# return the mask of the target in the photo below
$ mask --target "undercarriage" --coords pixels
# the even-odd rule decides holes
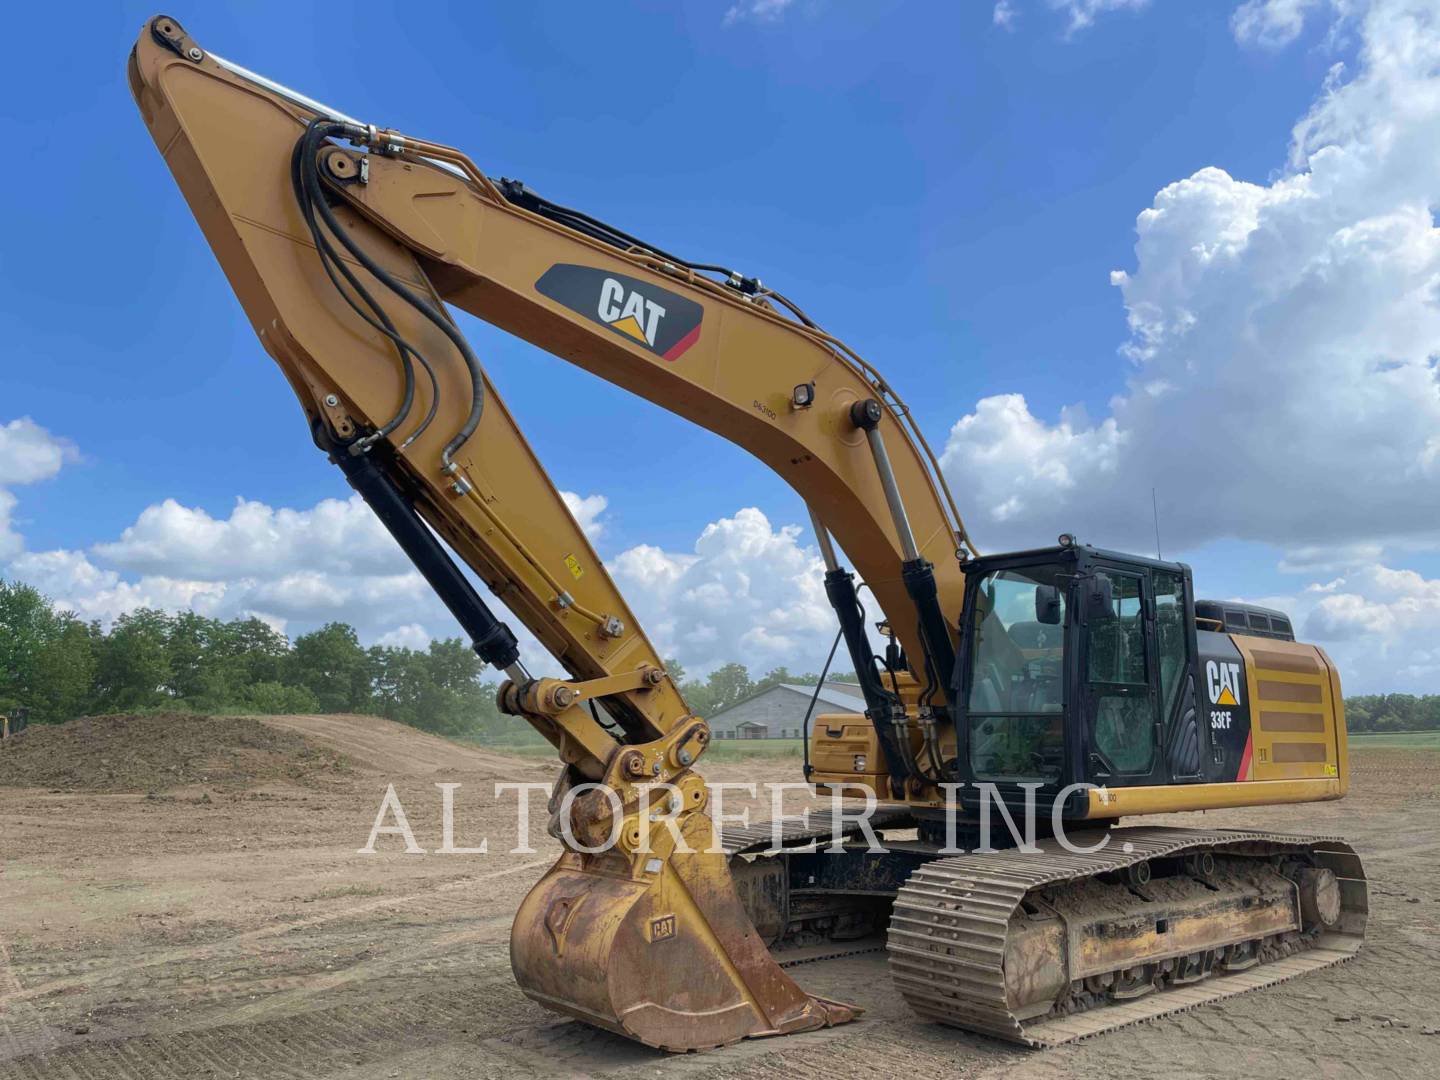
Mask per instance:
[[[829,828],[787,831],[777,852],[766,825],[725,832],[734,877],[750,918],[782,967],[885,948],[894,984],[918,1016],[1033,1047],[1055,1045],[1259,988],[1348,959],[1360,949],[1367,917],[1367,887],[1360,860],[1343,840],[1248,831],[1129,827],[1073,837],[1076,846],[1104,845],[1097,851],[1067,850],[1052,837],[1031,848],[953,855],[905,830],[916,823],[903,811],[880,811],[871,824],[887,833],[881,853],[850,837],[834,852]]]

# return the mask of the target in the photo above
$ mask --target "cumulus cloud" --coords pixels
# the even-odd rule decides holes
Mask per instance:
[[[72,443],[55,436],[28,417],[21,417],[0,426],[0,558],[10,557],[23,550],[23,539],[14,527],[14,514],[18,499],[8,488],[36,483],[54,477],[66,463],[78,460],[78,453]]]
[[[1130,335],[1121,350],[1132,366],[1127,386],[1094,425],[1073,409],[1054,420],[1035,415],[1017,394],[984,399],[953,427],[943,454],[951,481],[973,494],[967,520],[981,545],[991,548],[1030,544],[1066,529],[1114,546],[1145,546],[1150,530],[1150,488],[1155,487],[1168,544],[1188,548],[1229,536],[1288,547],[1386,542],[1432,534],[1440,524],[1440,499],[1427,496],[1440,480],[1440,390],[1436,359],[1440,354],[1440,240],[1431,209],[1440,199],[1440,13],[1429,1],[1379,0],[1363,17],[1358,67],[1352,78],[1333,72],[1311,110],[1294,128],[1287,167],[1269,183],[1245,182],[1214,166],[1165,187],[1137,220],[1136,269],[1112,275],[1127,309]]]
[[[376,643],[382,646],[423,650],[427,648],[433,636],[424,627],[417,623],[408,623],[389,630],[378,638]]]
[[[307,509],[276,508],[241,498],[226,518],[169,499],[146,508],[115,540],[97,543],[88,550],[23,551],[10,557],[6,574],[36,586],[60,606],[107,626],[123,613],[145,606],[172,611],[187,609],[215,618],[258,617],[281,631],[302,632],[332,619],[352,622],[369,642],[406,627],[433,626],[443,636],[454,633],[453,621],[357,494],[345,500],[325,499]]]
[[[1322,645],[1338,666],[1347,693],[1408,692],[1433,694],[1440,669],[1440,581],[1412,570],[1397,568],[1357,555],[1356,561],[1345,567],[1341,575],[1324,582],[1313,582],[1292,593],[1249,598],[1256,602],[1284,610],[1291,616],[1298,638]]]
[[[562,490],[559,494],[587,537],[593,542],[604,532],[604,523],[598,519],[608,507],[608,500],[605,496],[597,494],[586,496],[582,496],[576,493]]]
[[[64,464],[78,460],[78,451],[68,440],[56,437],[28,417],[22,417],[0,426],[0,486],[6,487],[33,483],[54,477]]]
[[[801,543],[801,528],[793,525],[774,527],[764,513],[752,506],[706,526],[690,551],[671,553],[646,544],[626,550],[609,563],[609,569],[662,653],[678,656],[689,670],[703,671],[733,660],[743,660],[754,672],[781,665],[803,670],[819,667],[836,623],[823,591],[824,568],[816,550]]]
[[[1125,10],[1136,11],[1148,7],[1150,0],[1050,0],[1050,6],[1067,17],[1067,34],[1073,34],[1092,26],[1098,17],[1109,12]]]
[[[455,635],[454,621],[356,495],[347,500],[323,500],[308,509],[277,508],[241,498],[227,518],[169,500],[146,508],[118,539],[83,550],[24,551],[9,561],[7,574],[36,586],[62,607],[109,626],[120,614],[142,607],[194,611],[221,619],[255,615],[283,632],[302,633],[332,619],[353,623],[365,642],[422,649],[433,636]],[[750,507],[706,526],[690,551],[672,552],[641,544],[622,551],[608,564],[648,632],[664,652],[675,654],[695,673],[740,658],[759,671],[775,665],[815,666],[833,630],[833,618],[823,592],[823,567],[816,552],[802,543],[799,526],[773,527],[763,513]],[[604,496],[566,494],[566,502],[592,536],[608,503]],[[511,616],[528,664],[535,671],[554,671],[538,644]]]
[[[1008,30],[1013,29],[1018,14],[1009,0],[998,0],[993,9],[992,17],[993,25]]]
[[[344,500],[324,499],[308,510],[276,509],[262,503],[239,498],[228,518],[215,518],[202,509],[187,507],[170,498],[145,509],[116,541],[97,544],[94,552],[105,561],[121,569],[141,574],[163,574],[217,580],[311,571],[345,574],[393,573],[403,563],[394,542],[357,494]]]
[[[214,618],[259,617],[280,631],[298,635],[333,619],[353,624],[364,642],[423,649],[432,637],[458,634],[455,622],[357,495],[344,500],[325,499],[308,508],[280,508],[241,498],[226,517],[168,500],[148,507],[116,539],[95,544],[89,549],[20,552],[7,562],[6,575],[33,584],[63,608],[107,626],[123,613],[142,607],[194,611]],[[775,527],[753,507],[706,525],[690,551],[670,552],[643,543],[620,552],[608,564],[646,630],[664,652],[678,656],[697,674],[738,658],[760,671],[781,664],[802,669],[818,664],[835,623],[822,589],[823,566],[797,526]],[[607,498],[564,492],[566,503],[591,537],[601,532]],[[556,666],[513,616],[508,616],[531,671],[555,673]],[[494,599],[497,614],[508,615]]]

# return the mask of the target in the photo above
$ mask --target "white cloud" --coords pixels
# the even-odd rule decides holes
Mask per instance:
[[[1440,579],[1427,578],[1415,571],[1373,563],[1354,566],[1342,579],[1304,591],[1291,604],[1301,636],[1323,645],[1335,660],[1349,692],[1435,692],[1440,669]]]
[[[1013,29],[1018,13],[1008,0],[998,0],[994,7],[992,15],[993,25],[1008,30]]]
[[[1081,411],[1064,414],[1056,425],[1048,425],[1032,416],[1022,394],[1002,394],[980,400],[975,411],[953,425],[940,461],[948,477],[963,477],[971,506],[982,508],[982,519],[999,526],[1012,521],[1029,523],[1053,504],[1058,493],[1080,501],[1085,495],[1076,485],[1091,485],[1098,478],[1114,473],[1125,438],[1112,418],[1097,426],[1089,426]]]
[[[789,524],[776,529],[759,509],[748,508],[706,526],[690,552],[670,553],[646,544],[628,549],[609,563],[609,569],[657,647],[664,654],[678,656],[690,672],[702,672],[729,661],[742,660],[755,673],[781,664],[800,671],[818,668],[835,630],[835,620],[823,590],[823,566],[816,551],[800,544],[801,528]]]
[[[559,494],[587,537],[593,542],[603,533],[605,525],[599,518],[608,506],[608,499],[602,495],[581,496],[573,492],[561,490]]]
[[[68,440],[56,437],[28,417],[22,417],[0,426],[0,488],[33,483],[54,477],[64,464],[78,460],[78,452]]]
[[[238,498],[229,518],[217,519],[200,509],[183,506],[171,498],[146,508],[117,541],[97,544],[94,552],[106,562],[135,573],[180,575],[205,580],[222,580],[244,577],[268,578],[304,570],[346,574],[393,572],[405,565],[394,542],[357,494],[345,500],[324,499],[308,510],[275,509],[263,503]]]
[[[95,544],[88,552],[65,550],[21,552],[8,561],[7,574],[37,587],[60,606],[108,626],[120,615],[140,607],[193,611],[216,618],[259,617],[278,629],[299,634],[331,619],[351,622],[368,642],[409,626],[432,625],[446,635],[457,632],[451,618],[357,494],[346,500],[325,499],[308,509],[277,508],[240,498],[226,519],[169,499],[146,508],[117,540]]]
[[[1231,27],[1235,38],[1240,44],[1270,49],[1279,49],[1293,42],[1301,33],[1308,18],[1327,7],[1337,18],[1335,24],[1337,28],[1356,12],[1357,0],[1247,0],[1232,14]]]
[[[137,581],[125,581],[117,571],[98,567],[82,552],[60,549],[51,551],[23,553],[9,563],[9,575],[35,587],[54,601],[59,608],[71,610],[87,620],[98,620],[107,626],[125,612],[144,607],[172,610],[189,609],[211,616],[221,613],[228,591],[226,585],[218,582],[189,580],[161,575],[149,575]]]
[[[376,642],[380,646],[406,648],[422,651],[426,649],[433,637],[424,627],[417,623],[409,623],[393,629],[381,635]]]
[[[220,619],[254,615],[293,636],[332,620],[351,622],[365,642],[421,648],[433,637],[459,634],[455,622],[357,495],[346,500],[326,499],[305,509],[279,508],[241,498],[225,518],[169,500],[145,508],[116,540],[94,544],[88,552],[61,550],[21,553],[9,561],[7,574],[37,586],[60,606],[108,626],[122,613],[141,607],[194,611]],[[823,591],[823,568],[815,551],[802,545],[799,526],[774,527],[758,509],[744,509],[706,526],[690,552],[673,553],[648,545],[634,545],[609,561],[613,574],[657,646],[698,673],[738,658],[759,672],[782,663],[797,669],[817,666],[834,631],[834,620]],[[565,501],[590,536],[600,532],[606,497],[564,492]],[[555,672],[555,666],[523,627],[491,599],[522,640],[522,655],[533,672]]]
[[[73,444],[52,434],[28,417],[22,417],[0,425],[0,559],[9,557],[23,550],[23,539],[14,528],[14,513],[18,499],[7,488],[40,482],[54,477],[64,465],[78,460],[79,456]]]
[[[779,21],[787,10],[792,6],[794,0],[741,0],[728,8],[723,18],[723,24],[729,26],[739,22],[747,21],[763,23]]]
[[[985,399],[953,428],[944,453],[946,472],[958,488],[972,492],[966,519],[984,549],[1034,544],[1067,529],[1111,546],[1146,547],[1151,535],[1150,488],[1156,488],[1166,548],[1191,548],[1222,536],[1265,541],[1283,548],[1407,541],[1439,529],[1440,395],[1436,359],[1440,354],[1440,239],[1430,210],[1440,199],[1440,13],[1430,1],[1378,0],[1363,18],[1358,69],[1348,82],[1333,74],[1310,112],[1294,127],[1288,169],[1268,184],[1247,183],[1211,166],[1164,188],[1137,220],[1136,270],[1113,275],[1127,308],[1131,335],[1121,351],[1132,365],[1127,387],[1097,425],[1072,410],[1051,423],[1014,394]]]
[[[1099,16],[1114,11],[1138,11],[1148,6],[1150,0],[1050,0],[1050,7],[1064,14],[1067,18],[1066,34],[1073,34],[1091,26]]]

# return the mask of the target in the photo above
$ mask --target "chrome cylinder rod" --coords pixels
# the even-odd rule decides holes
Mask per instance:
[[[839,566],[834,546],[828,531],[813,508],[808,508],[814,532],[826,570],[831,571],[837,570]]]

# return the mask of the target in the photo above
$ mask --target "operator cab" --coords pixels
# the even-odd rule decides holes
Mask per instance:
[[[1082,782],[1108,787],[1183,783],[1201,780],[1205,733],[1196,719],[1197,640],[1191,571],[1183,564],[1107,551],[1063,539],[1057,547],[977,558],[966,564],[965,623],[961,626],[954,692],[958,774],[969,783],[994,783],[1008,803],[1021,804],[1027,786],[1048,802],[1065,786]],[[1077,810],[1085,795],[1075,795]]]

